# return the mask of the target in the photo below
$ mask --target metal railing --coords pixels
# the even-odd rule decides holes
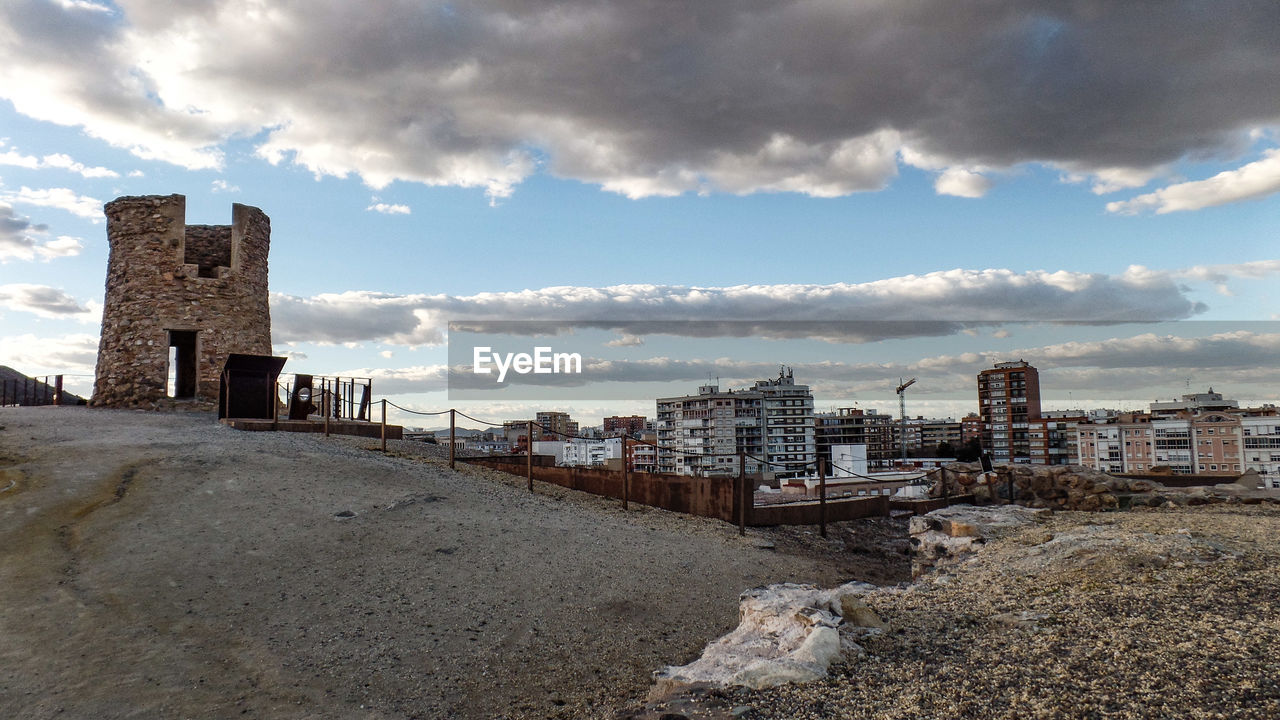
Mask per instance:
[[[0,381],[0,407],[13,406],[36,406],[61,405],[64,399],[63,386],[63,374],[34,377],[12,378]]]

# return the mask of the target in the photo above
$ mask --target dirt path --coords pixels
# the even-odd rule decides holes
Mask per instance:
[[[452,472],[439,464],[369,453],[355,440],[226,430],[204,415],[52,408],[0,409],[0,704],[0,717],[329,717],[595,717],[643,693],[653,668],[687,660],[736,623],[737,594],[747,587],[786,580],[830,584],[851,578],[851,564],[793,549],[790,539],[767,551],[728,525],[652,510],[624,511],[615,503],[541,485],[531,496],[514,477],[477,469]],[[881,577],[896,570],[877,565],[866,572]]]

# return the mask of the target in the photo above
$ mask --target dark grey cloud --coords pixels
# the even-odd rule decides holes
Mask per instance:
[[[320,173],[357,173],[376,188],[395,179],[485,188],[500,197],[539,167],[632,196],[706,190],[734,192],[791,191],[827,196],[880,188],[893,179],[901,160],[940,172],[938,191],[973,196],[990,185],[978,173],[1033,161],[1096,177],[1100,188],[1135,187],[1179,159],[1231,158],[1256,141],[1252,131],[1280,126],[1279,4],[1242,0],[1213,3],[1161,0],[1039,0],[847,2],[707,0],[694,4],[636,0],[551,2],[488,0],[454,3],[401,0],[278,2],[216,1],[121,0],[118,12],[97,12],[30,0],[15,0],[0,10],[10,38],[0,46],[0,89],[23,113],[84,128],[123,147],[195,167],[217,165],[226,138],[265,134],[259,150],[273,161],[294,161]]]
[[[46,235],[49,226],[43,224],[33,224],[29,217],[19,217],[9,205],[0,204],[0,261],[12,258],[30,259],[35,256],[37,247],[42,241],[35,235]]]
[[[98,319],[94,307],[80,304],[74,297],[59,289],[51,287],[31,284],[0,284],[0,308],[28,312],[45,317],[78,319],[84,321]]]

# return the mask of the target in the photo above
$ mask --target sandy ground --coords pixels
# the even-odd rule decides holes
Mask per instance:
[[[613,708],[644,695],[654,668],[695,658],[705,643],[734,627],[740,591],[771,582],[896,581],[908,573],[906,559],[872,553],[848,526],[820,542],[806,529],[739,535],[727,524],[641,508],[542,485],[529,495],[522,479],[474,467],[453,472],[438,462],[369,452],[375,442],[297,434],[247,433],[221,428],[209,415],[59,408],[0,409],[0,718],[150,718],[169,717],[372,718],[607,717]],[[901,530],[868,526],[872,536]],[[403,455],[415,449],[407,443],[392,443]]]

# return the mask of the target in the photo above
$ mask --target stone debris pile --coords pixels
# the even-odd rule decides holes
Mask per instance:
[[[1050,510],[1027,508],[1015,505],[980,507],[968,505],[957,505],[910,518],[908,530],[913,551],[912,571],[913,577],[960,562],[988,542],[1037,525],[1051,515]]]
[[[977,502],[982,503],[1007,498],[1008,483],[1012,479],[1015,502],[1035,508],[1094,511],[1117,508],[1120,494],[1150,492],[1157,487],[1155,483],[1143,480],[1128,480],[1078,465],[1039,466],[1016,464],[1000,466],[996,472],[983,474],[978,464],[954,463],[946,466],[946,484],[939,478],[930,489],[930,496],[973,494]]]
[[[811,585],[787,583],[747,590],[740,596],[740,623],[735,630],[708,645],[699,659],[685,666],[669,666],[654,673],[655,684],[649,698],[655,700],[669,696],[691,686],[708,685],[719,687],[741,686],[758,689],[794,682],[806,682],[825,677],[830,666],[847,654],[863,652],[857,641],[883,631],[887,627],[862,598],[878,588],[868,583],[851,582],[832,589],[823,590]]]
[[[1207,486],[1171,487],[1149,479],[1138,479],[1114,476],[1080,465],[1045,466],[1022,464],[1000,465],[992,472],[984,473],[977,463],[950,463],[945,466],[945,473],[937,473],[928,495],[934,497],[971,495],[975,504],[1009,503],[1012,485],[1012,502],[1029,507],[1055,510],[1100,511],[1144,507],[1176,507],[1239,502],[1250,504],[1265,502],[1280,502],[1280,490],[1263,488],[1257,475],[1246,473],[1234,481]]]

